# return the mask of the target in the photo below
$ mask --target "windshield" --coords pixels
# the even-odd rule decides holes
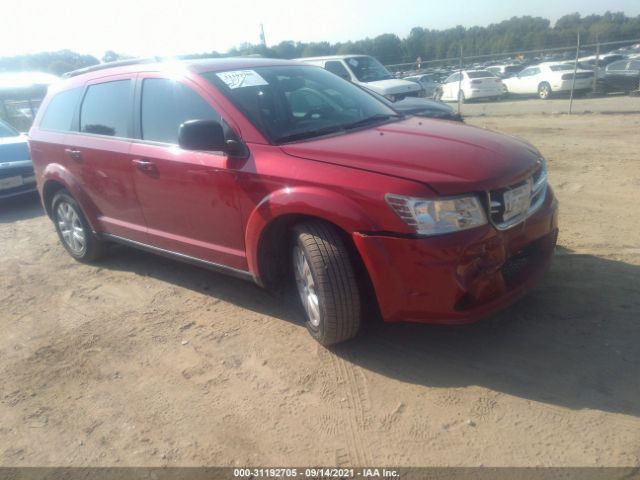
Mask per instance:
[[[391,79],[393,78],[389,71],[377,60],[372,57],[365,56],[361,57],[352,57],[344,59],[358,80],[362,82],[368,82]]]
[[[311,138],[332,133],[345,132],[352,128],[371,125],[399,117],[399,114],[360,88],[319,67],[311,66],[273,66],[238,71],[216,72],[208,72],[201,74],[220,90],[271,143],[283,143]]]
[[[19,135],[18,131],[9,125],[4,123],[5,122],[0,121],[0,137],[10,137],[17,136]]]

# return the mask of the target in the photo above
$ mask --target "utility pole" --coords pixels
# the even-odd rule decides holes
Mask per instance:
[[[266,49],[267,44],[266,43],[266,39],[265,37],[263,24],[261,22],[260,27],[260,39],[262,44]]]
[[[577,68],[579,55],[580,45],[580,33],[578,30],[577,37],[577,41],[576,54],[574,66],[574,70],[572,83],[570,95],[569,114],[569,116],[572,112],[572,107],[574,92],[576,73],[577,75]]]
[[[597,90],[597,84],[599,68],[600,47],[598,33],[596,33],[596,52],[595,65],[594,74],[593,93],[595,94]]]
[[[457,113],[460,114],[461,110],[462,97],[461,92],[462,92],[461,87],[462,82],[463,56],[463,47],[461,43],[460,46],[460,56],[459,69],[458,98]]]

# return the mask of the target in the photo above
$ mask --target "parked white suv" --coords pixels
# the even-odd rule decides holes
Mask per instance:
[[[538,65],[528,67],[517,75],[503,80],[509,94],[524,95],[536,95],[542,99],[549,99],[554,93],[570,91],[573,83],[573,77],[574,63],[545,62]],[[593,80],[594,72],[588,70],[578,69],[576,73],[575,84],[574,90],[579,91],[584,91],[593,87]]]
[[[394,78],[390,72],[375,58],[365,55],[335,55],[333,56],[298,58],[299,61],[320,66],[342,78],[382,95],[392,101],[401,100],[406,97],[420,97],[423,89],[419,83]]]
[[[445,80],[438,95],[440,100],[447,101],[456,101],[459,99],[463,102],[467,100],[481,98],[491,98],[498,99],[504,95],[505,89],[502,81],[489,71],[483,70],[468,70],[454,73]]]

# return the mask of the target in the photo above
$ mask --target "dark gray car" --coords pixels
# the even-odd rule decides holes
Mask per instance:
[[[370,93],[393,109],[402,114],[463,122],[463,117],[450,106],[442,102],[423,98],[408,97],[398,101],[392,102],[381,95],[368,91]]]
[[[28,148],[27,136],[20,133],[8,124],[0,120],[0,199],[8,198],[30,192],[37,190],[34,172]]]

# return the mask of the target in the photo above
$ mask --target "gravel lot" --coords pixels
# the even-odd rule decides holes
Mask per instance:
[[[33,197],[0,204],[0,326],[0,466],[327,465],[640,466],[640,216],[639,115],[551,115],[472,117],[468,123],[528,138],[549,160],[550,180],[560,200],[561,235],[554,265],[542,282],[520,303],[491,319],[471,326],[378,325],[355,343],[330,350],[318,346],[300,325],[297,309],[245,282],[120,246],[94,267],[74,262],[59,244],[52,226]],[[534,100],[517,104],[523,108],[556,105]],[[479,110],[495,104],[464,105],[465,112]],[[614,102],[628,104],[627,96]]]

